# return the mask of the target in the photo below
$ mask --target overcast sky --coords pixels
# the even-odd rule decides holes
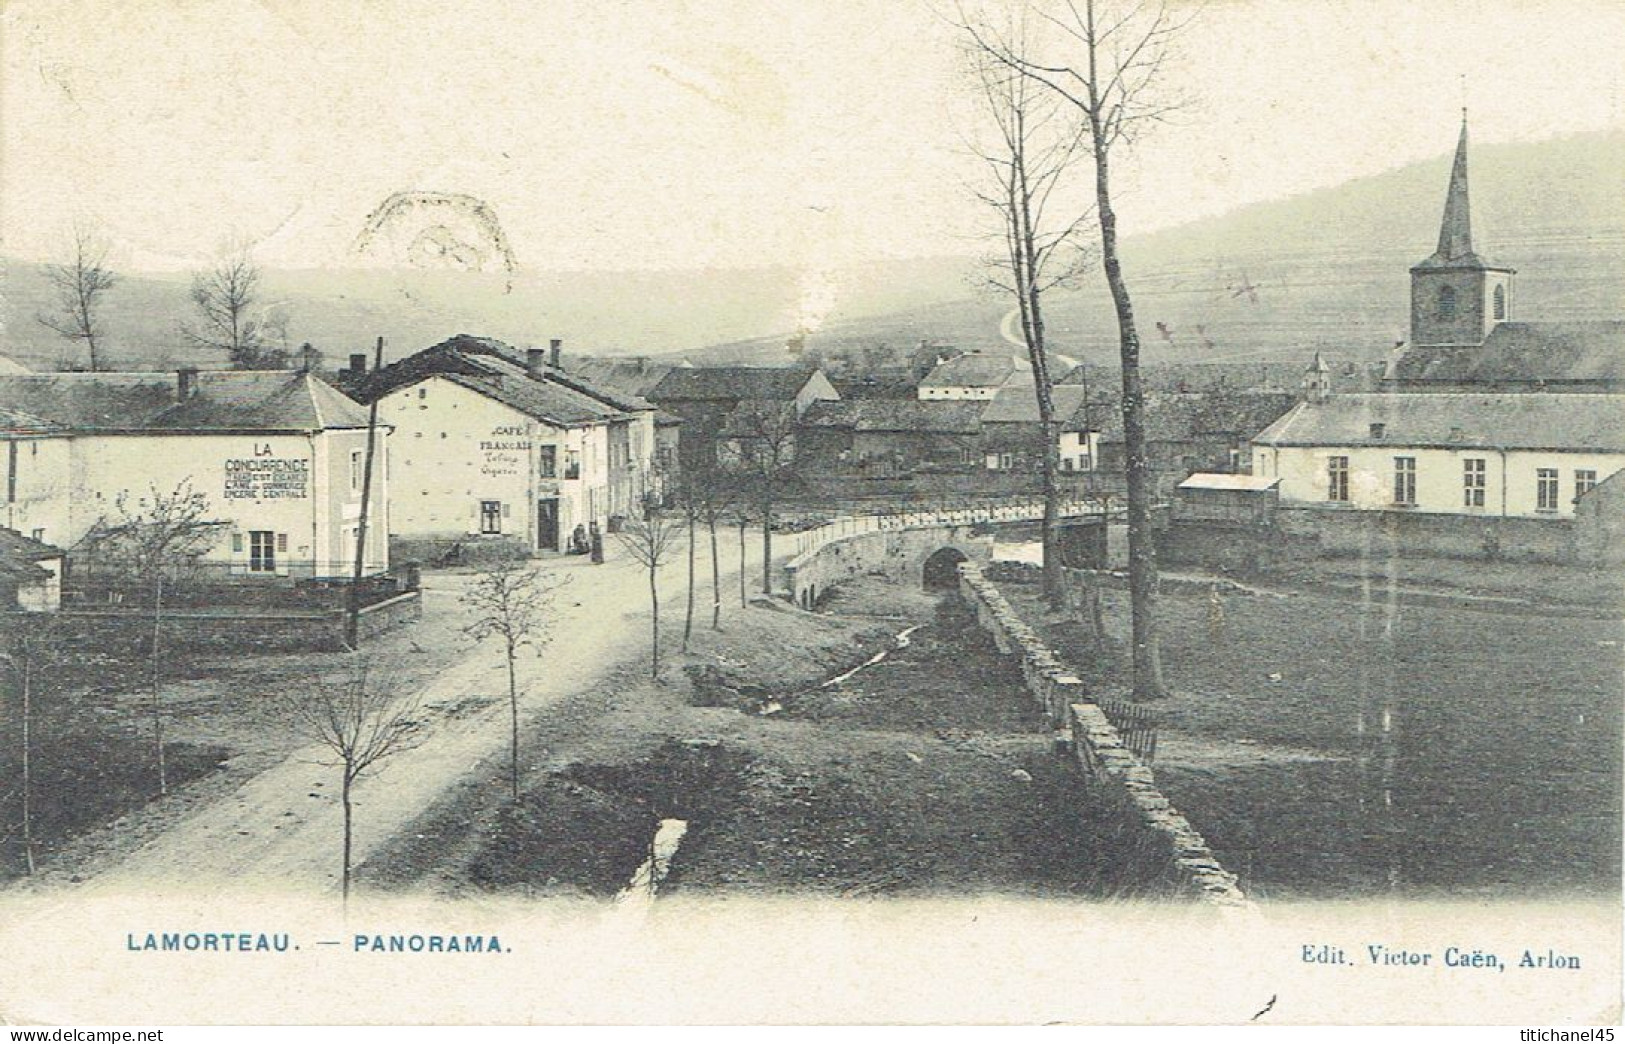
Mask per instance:
[[[958,84],[948,30],[923,0],[420,2],[333,3],[326,0],[113,3],[13,0],[5,8],[0,230],[8,256],[49,258],[77,215],[105,227],[121,265],[141,269],[193,268],[229,234],[255,242],[260,260],[279,267],[314,267],[344,262],[370,211],[395,191],[462,193],[489,204],[524,270],[793,264],[816,269],[876,258],[967,252],[980,214],[967,200]],[[1371,174],[1449,150],[1464,101],[1476,142],[1534,139],[1621,126],[1625,5],[1611,0],[1466,2],[1462,0],[1215,0],[1189,32],[1179,78],[1201,105],[1120,162],[1124,230],[1143,231]]]

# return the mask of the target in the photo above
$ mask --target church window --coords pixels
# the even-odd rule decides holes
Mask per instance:
[[[1507,318],[1506,301],[1506,289],[1504,285],[1497,285],[1493,292],[1493,316],[1496,321],[1502,321]]]
[[[1437,299],[1437,318],[1441,321],[1449,322],[1455,320],[1457,312],[1456,291],[1454,287],[1446,285],[1439,288]]]

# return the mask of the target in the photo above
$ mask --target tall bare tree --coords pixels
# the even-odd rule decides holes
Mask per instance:
[[[772,540],[777,505],[793,475],[794,445],[798,416],[794,407],[784,402],[741,401],[728,419],[726,434],[732,449],[728,472],[735,477],[735,485],[754,501],[755,513],[760,521],[763,554],[762,571],[762,592],[772,596]]]
[[[962,19],[974,45],[987,56],[1052,91],[1083,119],[1094,170],[1095,217],[1099,235],[1101,264],[1118,324],[1125,438],[1134,691],[1142,699],[1167,695],[1161,669],[1155,617],[1158,584],[1151,504],[1152,489],[1145,426],[1144,391],[1140,368],[1140,341],[1132,301],[1118,250],[1119,229],[1112,196],[1111,161],[1119,146],[1130,146],[1144,131],[1163,121],[1182,104],[1163,80],[1176,38],[1190,21],[1165,0],[1015,0],[1030,5],[1031,15],[1045,24],[1045,41],[1023,40],[1020,47],[979,20]]]
[[[164,651],[163,630],[166,584],[213,546],[226,522],[210,518],[209,500],[184,480],[170,493],[153,488],[133,505],[124,493],[115,500],[116,519],[95,526],[81,545],[90,556],[109,560],[136,585],[148,601],[151,616],[149,702],[160,794],[168,794],[162,699]]]
[[[564,581],[518,563],[504,563],[477,576],[461,598],[462,604],[473,612],[474,618],[463,631],[478,642],[494,636],[501,640],[505,657],[510,715],[510,786],[512,797],[518,800],[520,784],[519,733],[519,690],[516,667],[518,654],[522,648],[530,647],[539,653],[551,637],[544,628],[552,612],[554,593]]]
[[[678,541],[682,530],[679,520],[665,513],[657,503],[652,501],[645,506],[641,515],[627,520],[616,535],[623,548],[646,569],[651,605],[651,677],[659,679],[661,670],[660,647],[660,613],[658,577],[661,566],[668,560]]]
[[[1059,419],[1055,414],[1043,305],[1046,292],[1075,282],[1084,257],[1078,243],[1093,214],[1092,208],[1073,206],[1064,218],[1072,201],[1068,191],[1087,156],[1087,128],[1056,95],[1011,64],[989,53],[972,38],[963,55],[975,82],[977,95],[990,133],[976,134],[974,149],[988,170],[987,185],[976,192],[977,198],[999,215],[1000,249],[990,263],[989,285],[1014,298],[1033,379],[1042,442],[1040,466],[1044,504],[1042,531],[1044,591],[1053,604],[1064,599],[1059,544]],[[1006,12],[1009,22],[995,30],[981,30],[1005,42],[1014,55],[1028,54],[1028,8],[1020,5]]]
[[[73,234],[71,259],[65,263],[47,265],[46,273],[56,298],[54,310],[37,315],[38,321],[68,340],[85,344],[89,369],[95,371],[104,368],[102,311],[105,295],[118,283],[118,277],[106,264],[108,248],[105,242],[87,229],[76,227]]]
[[[259,305],[261,271],[246,245],[231,245],[207,270],[193,273],[190,294],[196,313],[194,320],[181,326],[182,335],[192,346],[223,353],[235,369],[254,369],[285,361],[284,354],[274,347],[262,321]]]
[[[352,881],[354,808],[353,791],[358,780],[388,758],[417,746],[423,739],[417,698],[399,695],[393,678],[363,654],[349,653],[347,663],[335,673],[315,677],[282,700],[291,723],[298,732],[326,749],[341,772],[342,839],[341,858],[342,897],[347,901]]]

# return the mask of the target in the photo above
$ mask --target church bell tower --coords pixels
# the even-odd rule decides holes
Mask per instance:
[[[1468,135],[1465,109],[1448,190],[1437,248],[1434,253],[1411,269],[1411,345],[1417,347],[1475,347],[1482,344],[1493,326],[1511,318],[1514,269],[1497,266],[1476,254],[1472,246],[1467,163]]]

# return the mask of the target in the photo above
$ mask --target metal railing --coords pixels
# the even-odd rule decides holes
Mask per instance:
[[[1015,501],[973,503],[956,507],[925,507],[914,510],[899,506],[889,513],[840,516],[820,526],[789,535],[792,562],[838,541],[865,534],[898,530],[1042,520],[1045,502],[1039,497]],[[1059,514],[1064,518],[1110,515],[1115,510],[1113,497],[1084,497],[1061,500]]]

